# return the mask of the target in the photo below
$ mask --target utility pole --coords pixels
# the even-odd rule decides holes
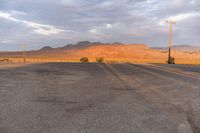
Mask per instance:
[[[168,48],[169,46],[168,57],[168,61],[172,60],[171,59],[171,54],[172,40],[172,36],[173,28],[173,24],[175,24],[175,22],[171,20],[166,22],[170,24],[170,29],[169,38],[169,42],[168,46],[169,44]]]
[[[23,44],[21,46],[23,50],[22,55],[23,59],[23,62],[26,62],[26,46],[27,45]]]

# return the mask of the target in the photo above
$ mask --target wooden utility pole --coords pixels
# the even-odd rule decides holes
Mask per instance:
[[[169,38],[169,42],[168,46],[169,44],[168,48],[169,47],[168,55],[168,59],[169,61],[171,57],[171,53],[172,41],[172,36],[173,28],[173,24],[175,24],[175,22],[171,20],[166,22],[170,24],[170,29]]]
[[[26,45],[25,44],[21,45],[21,46],[23,50],[22,54],[23,60],[23,62],[26,62]]]

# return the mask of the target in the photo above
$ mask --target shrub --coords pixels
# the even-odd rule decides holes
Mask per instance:
[[[10,60],[7,58],[5,59],[0,59],[0,62],[6,62],[4,61],[8,62]]]
[[[87,57],[83,57],[79,60],[82,62],[89,62],[89,59]]]
[[[170,57],[167,62],[169,63],[167,64],[175,64],[175,58],[174,57]]]
[[[104,58],[103,57],[100,57],[96,58],[96,61],[99,62],[103,62],[104,60]]]

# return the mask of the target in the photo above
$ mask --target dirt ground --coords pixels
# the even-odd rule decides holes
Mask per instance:
[[[200,66],[176,65],[135,64],[131,63],[68,63],[0,63],[0,133],[200,133]]]

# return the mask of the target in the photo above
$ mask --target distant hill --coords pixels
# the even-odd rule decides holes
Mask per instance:
[[[46,47],[43,47],[39,50],[52,50],[53,48],[49,46],[44,46]]]
[[[93,46],[106,45],[123,45],[123,43],[116,42],[112,43],[108,43],[94,42],[86,41],[83,41],[79,42],[75,44],[68,44],[62,47],[57,48],[53,48],[49,46],[42,47],[40,50],[47,50],[58,49],[63,50],[78,49],[84,49],[92,46],[95,47]]]
[[[102,44],[103,43],[97,42],[93,42],[85,41],[81,41],[83,42],[79,42],[75,44],[69,44],[59,48],[62,49],[66,49],[64,50],[73,49],[83,49],[89,47],[93,45],[94,46]]]
[[[182,52],[200,52],[200,46],[187,45],[183,44],[185,45],[176,45],[172,46],[172,50],[174,50]],[[166,47],[153,47],[153,49],[162,50],[168,50],[168,48]]]
[[[147,45],[143,44],[126,44],[117,42],[111,43],[104,43],[96,42],[82,41],[84,42],[79,42],[75,44],[69,44],[62,47],[54,48],[47,46],[44,47],[39,50],[31,51],[27,51],[26,53],[27,57],[39,57],[58,58],[79,58],[84,56],[91,57],[100,57],[100,56],[108,58],[119,59],[127,59],[142,58],[146,58],[146,57],[150,58],[154,58],[156,55],[156,53],[160,53],[160,51],[149,48]],[[3,57],[21,57],[23,53],[24,52],[0,52],[0,56]]]
[[[166,62],[166,61],[168,57],[168,51],[167,53],[168,48],[151,48],[144,44],[127,44],[115,42],[116,43],[104,43],[96,42],[82,41],[84,42],[79,42],[75,44],[69,44],[62,47],[54,48],[47,46],[44,47],[39,50],[30,51],[26,51],[26,58],[35,58],[31,60],[37,60],[35,61],[42,60],[40,61],[48,60],[52,60],[56,61],[63,60],[70,60],[72,59],[78,61],[82,57],[88,57],[90,61],[91,60],[95,61],[96,56],[97,57],[103,57],[108,61],[113,60],[122,61],[131,60],[141,62],[151,62],[149,63],[156,62],[162,62],[162,63]],[[173,46],[172,55],[176,60],[177,61],[181,63],[189,63],[192,61],[193,64],[196,61],[200,61],[200,47],[196,46],[186,45],[181,45],[177,46]],[[0,58],[15,58],[15,60],[19,59],[20,60],[23,56],[24,52],[22,51],[18,51],[14,52],[0,52]],[[188,52],[194,50],[199,52]]]
[[[53,48],[49,46],[42,47],[40,50],[51,50],[55,49],[54,50],[58,49],[63,50],[81,49],[85,49],[90,47],[93,46],[91,47],[102,45],[100,46],[105,45],[125,45],[125,44],[117,42],[111,43],[105,43],[97,42],[81,41],[83,42],[79,42],[75,44],[68,44],[62,47],[57,48]],[[200,52],[200,46],[196,46],[184,44],[185,45],[176,45],[172,46],[172,49],[177,51],[184,52]],[[168,50],[168,47],[152,47],[152,49],[159,50]],[[133,44],[131,45],[135,45],[137,44]]]

